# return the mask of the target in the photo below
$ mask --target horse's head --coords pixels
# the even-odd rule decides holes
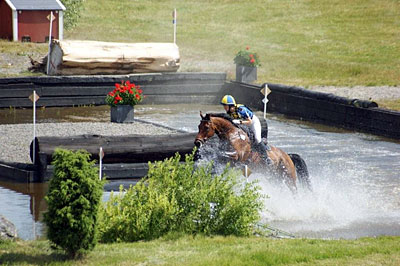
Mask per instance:
[[[215,128],[210,118],[210,116],[211,115],[207,114],[204,116],[200,110],[201,121],[198,127],[199,130],[194,143],[197,147],[199,147],[203,144],[204,144],[207,139],[211,137],[215,134]]]

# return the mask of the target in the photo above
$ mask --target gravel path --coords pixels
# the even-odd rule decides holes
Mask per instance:
[[[157,135],[175,133],[176,131],[171,130],[151,124],[140,122],[138,121],[134,123],[119,124],[117,123],[92,123],[88,122],[80,123],[41,123],[36,125],[36,136],[68,136],[88,134],[90,135],[94,134],[108,136],[114,136],[135,134],[148,135]],[[0,125],[0,161],[7,162],[32,163],[29,156],[30,150],[30,146],[33,136],[33,128],[32,124],[6,124],[4,125]]]
[[[324,86],[313,86],[308,88],[308,89],[316,91],[335,94],[336,95],[353,99],[370,100],[374,101],[384,99],[400,99],[400,87],[390,86],[384,86],[368,87],[364,86],[346,87]]]

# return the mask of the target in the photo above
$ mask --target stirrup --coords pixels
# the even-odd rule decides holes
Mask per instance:
[[[271,151],[271,148],[269,144],[268,145],[268,140],[266,138],[262,138],[262,141],[266,148],[266,150]]]

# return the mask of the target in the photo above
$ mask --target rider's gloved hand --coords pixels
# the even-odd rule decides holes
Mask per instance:
[[[237,124],[241,124],[239,119],[234,119],[233,118],[232,123]]]

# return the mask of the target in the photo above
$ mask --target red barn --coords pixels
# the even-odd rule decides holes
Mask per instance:
[[[63,40],[63,11],[65,11],[64,5],[58,0],[0,0],[0,38],[16,41],[47,42],[50,28],[50,13],[53,12],[52,34],[52,38]]]

